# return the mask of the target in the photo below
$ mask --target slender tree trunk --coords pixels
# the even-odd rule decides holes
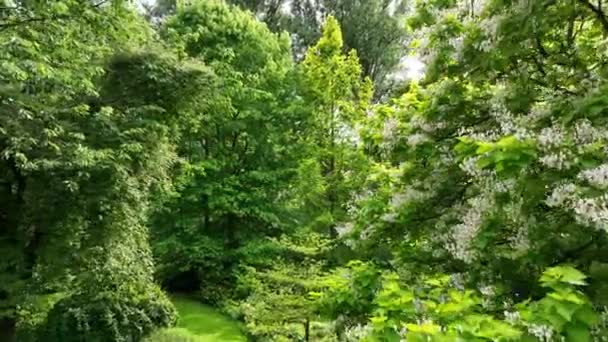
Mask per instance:
[[[311,319],[307,318],[305,324],[304,322],[305,336],[305,341],[308,342],[310,341],[310,320]]]

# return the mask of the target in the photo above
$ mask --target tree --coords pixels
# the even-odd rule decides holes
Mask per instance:
[[[363,74],[373,80],[379,89],[377,91],[385,93],[391,82],[390,77],[400,66],[401,58],[406,55],[407,49],[406,41],[407,37],[404,23],[405,3],[401,1],[373,0],[360,0],[356,1],[338,0],[324,0],[324,6],[328,14],[335,16],[342,28],[345,48],[357,51]]]
[[[323,28],[323,35],[317,44],[309,49],[302,64],[302,85],[305,98],[310,108],[310,119],[312,130],[311,141],[316,147],[315,155],[322,175],[325,179],[326,191],[322,200],[326,207],[320,217],[326,217],[330,234],[336,234],[336,224],[342,221],[345,215],[344,206],[362,174],[358,172],[350,175],[349,170],[359,171],[358,167],[365,167],[360,163],[356,139],[355,123],[363,114],[373,91],[371,80],[361,80],[361,71],[356,52],[352,49],[347,55],[342,52],[343,47],[342,34],[338,23],[333,17],[329,17]]]
[[[174,324],[176,316],[173,306],[153,282],[153,267],[148,238],[147,224],[152,195],[155,190],[167,186],[167,173],[175,161],[175,138],[181,134],[176,127],[181,113],[206,82],[204,70],[198,67],[180,64],[174,56],[151,52],[135,53],[121,52],[137,47],[144,40],[153,41],[150,30],[136,14],[120,4],[61,1],[48,5],[30,1],[12,5],[6,24],[0,32],[3,87],[0,91],[1,202],[6,205],[0,213],[2,250],[7,252],[0,268],[2,280],[2,316],[16,321],[20,341],[114,340],[139,339],[158,327]]]
[[[200,286],[196,278],[205,277],[206,286],[232,285],[232,271],[238,261],[233,258],[233,251],[252,238],[279,235],[285,230],[289,217],[282,199],[293,176],[301,150],[300,137],[302,121],[298,112],[291,109],[294,98],[292,70],[289,41],[286,36],[271,33],[265,25],[256,21],[251,14],[220,2],[208,1],[177,9],[176,15],[168,19],[162,29],[162,36],[186,56],[203,61],[211,68],[216,76],[214,85],[218,91],[207,94],[200,101],[199,112],[204,114],[191,123],[178,152],[185,161],[175,173],[177,191],[163,210],[159,211],[155,225],[155,243],[164,281],[175,284],[180,277],[187,275],[188,290]],[[175,250],[184,258],[175,259]],[[209,295],[218,291],[209,288]]]
[[[604,263],[606,236],[602,224],[603,200],[598,190],[604,186],[600,176],[606,157],[599,149],[605,138],[602,96],[604,56],[593,53],[601,44],[604,28],[596,13],[579,2],[538,2],[516,5],[494,2],[483,4],[474,1],[455,4],[450,2],[420,3],[409,25],[420,30],[419,52],[427,62],[427,74],[422,84],[414,87],[392,106],[389,118],[380,120],[375,136],[383,137],[382,130],[388,130],[384,141],[395,147],[385,160],[394,165],[398,180],[392,184],[392,194],[387,198],[385,192],[374,192],[373,198],[354,222],[356,234],[363,237],[358,243],[370,258],[378,245],[389,246],[400,267],[433,272],[463,273],[471,284],[485,282],[506,287],[507,297],[541,296],[543,290],[530,282],[530,274],[539,274],[543,268],[570,261],[587,271],[593,263]]]

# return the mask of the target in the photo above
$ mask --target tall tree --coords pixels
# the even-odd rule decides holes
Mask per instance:
[[[237,262],[232,258],[234,250],[250,239],[280,233],[285,229],[286,219],[284,197],[290,180],[295,174],[297,156],[302,153],[299,142],[303,123],[299,113],[289,108],[294,98],[290,45],[287,36],[273,34],[263,23],[257,22],[250,13],[218,1],[205,1],[180,8],[175,16],[168,19],[162,33],[166,40],[182,51],[184,55],[204,61],[209,65],[217,76],[216,81],[217,92],[208,95],[201,105],[202,118],[194,122],[179,151],[185,162],[178,172],[178,192],[170,204],[172,215],[161,212],[156,223],[157,249],[163,278],[172,284],[185,274],[193,275],[188,286],[200,287],[197,277],[205,276],[207,285],[231,284],[232,270]],[[183,259],[175,258],[176,247]],[[209,295],[217,291],[209,288]]]
[[[153,191],[166,186],[166,173],[175,160],[174,148],[178,115],[205,83],[204,73],[200,68],[181,65],[174,56],[160,57],[155,53],[137,54],[121,52],[139,47],[144,41],[153,42],[153,36],[144,21],[124,3],[68,1],[46,2],[10,2],[4,9],[0,29],[0,57],[2,86],[0,90],[0,195],[1,247],[7,257],[0,264],[2,316],[17,321],[20,341],[138,340],[155,328],[174,324],[176,318],[174,308],[153,282],[153,267],[146,225]]]
[[[309,49],[302,64],[303,90],[311,112],[310,118],[313,131],[311,138],[317,149],[315,154],[326,184],[325,203],[328,216],[330,233],[335,234],[335,225],[344,217],[344,206],[352,188],[356,184],[359,173],[348,172],[357,166],[356,161],[359,156],[357,148],[357,137],[355,129],[355,121],[362,116],[369,102],[373,87],[369,79],[363,80],[361,68],[356,51],[352,50],[347,54],[343,53],[342,34],[337,20],[330,16],[324,25],[321,40]]]

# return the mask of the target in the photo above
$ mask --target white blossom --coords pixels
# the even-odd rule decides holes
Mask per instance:
[[[578,178],[586,181],[590,184],[598,188],[604,189],[608,187],[608,164],[604,164],[596,168],[586,170],[580,173]]]
[[[455,57],[457,60],[461,59],[464,48],[464,39],[461,35],[457,37],[451,38],[448,43],[454,48],[455,52]]]
[[[426,199],[429,195],[412,187],[407,187],[404,191],[394,194],[390,201],[390,206],[393,210],[397,210],[410,203],[411,202],[417,202]]]
[[[345,222],[347,223],[344,223],[337,225],[335,229],[338,234],[338,236],[343,237],[349,235],[354,229],[354,223],[350,222]]]
[[[571,183],[563,184],[556,187],[548,197],[545,201],[546,204],[551,207],[556,207],[561,206],[568,202],[572,201],[575,197],[577,189],[575,185]]]
[[[608,336],[605,336],[605,332],[608,328],[608,307],[604,306],[599,310],[599,322],[592,328],[591,333],[594,339],[592,340],[597,342],[601,341],[603,342],[608,340]]]
[[[425,133],[432,133],[438,130],[444,129],[448,125],[442,121],[435,121],[431,122],[427,120],[423,117],[419,115],[415,115],[410,119],[409,124],[412,128],[419,129]]]
[[[583,224],[594,226],[596,228],[608,231],[608,195],[604,194],[603,196],[595,198],[582,198],[575,201],[573,205],[573,208],[579,222]]]
[[[491,17],[481,20],[479,24],[480,28],[484,31],[492,38],[496,37],[500,24],[504,17],[496,15]]]
[[[480,286],[479,290],[483,296],[490,297],[491,297],[495,296],[496,292],[496,290],[495,286],[490,285]]]
[[[539,147],[543,148],[545,150],[558,147],[562,145],[565,139],[564,134],[561,129],[557,126],[548,127],[543,129],[540,133],[537,138]]]
[[[398,215],[397,214],[393,212],[383,214],[380,218],[381,220],[388,223],[394,223],[396,220]]]
[[[389,118],[384,122],[383,135],[383,140],[390,143],[395,141],[399,130],[399,123],[397,119],[393,118]]]
[[[474,177],[478,177],[481,175],[482,171],[481,169],[477,167],[477,162],[479,161],[479,157],[475,156],[477,157],[471,157],[464,160],[460,165],[461,170],[462,170],[467,174]]]
[[[450,274],[450,285],[459,290],[463,291],[465,288],[465,274],[461,273]]]
[[[350,342],[357,342],[362,340],[371,334],[373,328],[369,325],[363,325],[359,324],[352,327],[347,328],[344,333],[344,337],[345,341]]]
[[[578,145],[583,145],[592,143],[601,138],[605,136],[605,133],[601,132],[593,126],[591,122],[587,119],[583,119],[576,122],[574,126],[574,133],[573,131],[574,142]]]
[[[570,155],[563,151],[558,151],[560,152],[551,153],[540,158],[540,162],[547,167],[554,169],[561,170],[566,170],[570,168],[573,163],[573,159]]]
[[[532,335],[536,337],[541,341],[544,342],[548,342],[552,341],[553,334],[554,334],[553,330],[550,326],[544,325],[531,324],[528,328],[528,332]]]
[[[542,105],[538,104],[534,104],[530,110],[530,111],[527,116],[528,123],[535,123],[540,121],[551,115],[551,113],[549,109]]]
[[[360,240],[367,240],[374,235],[375,231],[375,230],[373,226],[368,226],[361,232],[359,236]]]
[[[521,317],[519,312],[515,311],[504,311],[505,322],[506,321],[512,324],[516,324],[520,321]]]
[[[472,262],[475,258],[475,254],[470,247],[471,242],[475,239],[483,223],[485,214],[494,206],[494,201],[491,195],[486,194],[481,196],[475,197],[468,201],[469,206],[462,218],[462,222],[452,228],[452,241],[445,247],[458,259],[460,259],[466,262]]]
[[[514,190],[517,185],[517,180],[515,179],[510,178],[508,179],[500,180],[496,180],[494,184],[493,183],[494,190],[495,192],[500,193],[506,193]]]
[[[530,248],[531,243],[530,242],[528,231],[528,224],[520,224],[517,229],[516,234],[509,239],[511,248],[512,248],[517,252],[527,252]]]
[[[407,144],[412,147],[415,147],[419,145],[429,141],[431,139],[425,134],[421,133],[417,133],[415,134],[409,135],[407,139]]]

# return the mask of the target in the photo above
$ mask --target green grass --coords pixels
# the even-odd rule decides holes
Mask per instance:
[[[247,340],[240,330],[239,324],[235,321],[219,313],[214,309],[195,300],[184,297],[173,297],[173,302],[179,313],[179,321],[177,327],[158,332],[148,339],[149,342],[246,342]]]

